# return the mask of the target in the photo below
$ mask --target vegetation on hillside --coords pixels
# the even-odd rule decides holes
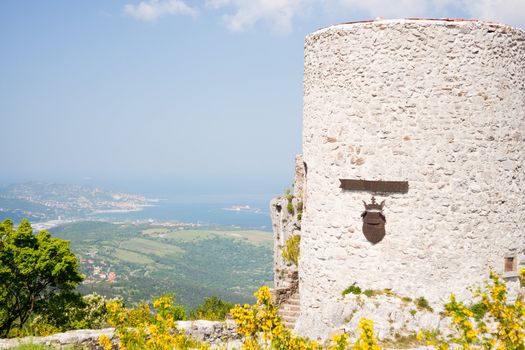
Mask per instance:
[[[140,223],[76,222],[51,229],[53,235],[71,241],[71,248],[81,261],[81,272],[86,275],[86,281],[77,289],[83,294],[98,293],[109,298],[120,297],[129,305],[138,305],[141,301],[150,300],[151,295],[161,295],[167,291],[176,293],[179,302],[189,310],[198,307],[203,299],[214,295],[222,299],[237,303],[253,302],[253,291],[272,280],[272,235],[263,231],[206,229],[202,228],[190,230]],[[109,277],[109,273],[113,273],[114,279]]]
[[[83,296],[74,290],[83,277],[80,273],[76,256],[70,250],[68,241],[53,237],[45,231],[34,234],[28,221],[23,219],[17,229],[13,229],[13,221],[5,220],[0,225],[0,337],[36,335],[47,335],[68,330],[102,328],[108,325],[108,305],[125,305],[122,298],[110,299],[96,293]],[[215,296],[206,299],[190,314],[201,319],[223,320],[233,305]],[[92,226],[84,223],[86,228],[93,227],[93,231],[84,235],[85,239],[89,241],[104,234],[105,223]],[[176,319],[186,319],[187,315],[186,309],[181,305],[173,305],[170,309]],[[142,252],[148,249],[148,242],[152,243],[151,249],[157,253],[164,254],[159,247],[154,245],[164,243],[144,239]],[[209,249],[220,249],[222,241],[218,240],[217,246]],[[142,238],[135,238],[125,242],[129,246],[133,241]],[[199,290],[200,286],[195,284],[192,290]],[[207,243],[211,239],[207,238],[201,240]],[[163,298],[174,298],[173,294]],[[212,243],[215,236],[211,235]],[[198,263],[193,264],[198,267]]]

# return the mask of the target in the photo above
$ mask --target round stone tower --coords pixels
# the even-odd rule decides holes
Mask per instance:
[[[331,328],[346,317],[341,311],[342,291],[353,283],[363,289],[383,290],[390,289],[396,294],[413,298],[424,297],[434,305],[441,304],[452,291],[463,298],[469,296],[468,286],[482,283],[492,269],[504,275],[511,290],[519,289],[518,270],[525,267],[525,32],[508,26],[489,22],[457,20],[381,20],[338,25],[317,31],[306,38],[305,51],[303,156],[306,170],[305,211],[302,216],[301,249],[299,264],[301,311],[296,330],[311,337],[324,337]]]

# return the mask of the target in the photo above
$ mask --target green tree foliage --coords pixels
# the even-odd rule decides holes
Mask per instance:
[[[227,315],[234,306],[234,304],[224,301],[219,298],[215,296],[206,298],[201,305],[195,310],[191,312],[190,319],[201,319],[215,321],[220,321],[225,320]]]
[[[13,327],[22,327],[36,311],[42,309],[59,295],[69,295],[82,279],[76,257],[69,249],[69,242],[53,237],[46,231],[41,231],[34,235],[29,221],[24,218],[17,229],[13,229],[13,222],[8,219],[0,223],[0,337],[8,336]]]
[[[55,295],[37,311],[37,315],[30,323],[27,335],[45,335],[77,329],[99,329],[107,326],[107,313],[106,304],[119,299],[106,299],[105,297],[95,293],[84,296],[74,293],[62,293]]]

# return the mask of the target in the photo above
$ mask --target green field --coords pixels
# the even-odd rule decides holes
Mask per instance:
[[[193,308],[201,302],[203,298],[214,295],[233,302],[241,303],[253,301],[253,292],[262,285],[271,283],[273,279],[272,270],[272,253],[273,239],[271,233],[261,231],[245,230],[194,229],[190,230],[146,224],[95,222],[78,222],[57,227],[50,230],[54,235],[71,241],[71,247],[77,256],[82,259],[81,268],[88,282],[80,286],[79,290],[84,293],[97,292],[109,297],[120,296],[127,302],[132,304],[168,292],[177,293],[177,299],[188,308]],[[112,281],[108,281],[109,272],[117,277]]]
[[[123,249],[117,249],[115,252],[115,257],[120,260],[124,262],[127,262],[137,264],[154,264],[154,261],[148,257],[148,256],[131,251]]]
[[[157,241],[156,240],[139,238],[132,238],[134,239],[127,240],[121,243],[120,246],[125,249],[144,254],[149,255],[153,254],[159,256],[179,256],[185,251],[174,244],[168,244]]]

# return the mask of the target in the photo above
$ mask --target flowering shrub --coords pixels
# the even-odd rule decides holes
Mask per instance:
[[[354,350],[381,350],[377,342],[373,328],[373,322],[370,320],[362,318],[364,319],[360,319],[358,328],[360,332],[359,337],[353,347]]]
[[[237,333],[243,337],[243,349],[251,350],[262,349],[285,349],[295,350],[321,349],[320,344],[294,335],[283,325],[280,317],[277,313],[277,308],[272,302],[269,288],[265,286],[259,289],[254,295],[257,299],[256,305],[250,305],[246,304],[242,306],[236,305],[231,311],[232,316],[236,322],[237,328]]]
[[[490,272],[490,281],[486,283],[484,287],[474,290],[474,296],[487,311],[482,317],[476,318],[473,312],[462,303],[457,301],[455,295],[451,295],[449,303],[445,304],[445,313],[451,317],[454,334],[447,339],[439,339],[435,336],[427,336],[429,343],[438,349],[448,349],[451,344],[459,345],[463,349],[499,349],[525,350],[525,309],[523,301],[523,295],[519,295],[513,303],[508,302],[506,284],[496,273]]]
[[[449,348],[471,350],[525,350],[525,308],[522,294],[512,303],[508,301],[506,285],[496,273],[490,273],[490,280],[481,288],[474,290],[475,307],[468,307],[453,295],[445,306],[445,314],[451,318],[453,334],[446,339],[440,338],[439,334],[427,332],[424,337],[429,344],[440,350],[445,350]],[[381,350],[373,329],[373,321],[366,319],[359,319],[357,340],[352,344],[348,335],[343,333],[335,336],[323,346],[317,342],[297,336],[283,325],[276,306],[272,302],[269,287],[262,287],[254,294],[258,301],[253,305],[236,305],[230,312],[236,323],[236,331],[242,338],[243,350],[319,350],[327,348],[331,350]],[[177,331],[175,321],[181,317],[181,310],[175,305],[173,296],[164,296],[153,301],[153,310],[145,303],[133,309],[126,309],[120,300],[113,300],[107,304],[108,322],[116,328],[116,335],[120,340],[119,349],[150,349],[157,350],[198,348],[208,350],[208,345],[196,341]],[[112,349],[112,344],[109,338],[102,336],[98,342],[106,350]]]
[[[381,350],[381,348],[378,344],[373,328],[373,321],[363,318],[359,320],[358,331],[359,329],[359,336],[356,342],[352,345],[350,344],[348,335],[344,334],[337,335],[333,337],[331,343],[330,350]]]
[[[175,321],[186,317],[181,306],[174,304],[174,295],[165,295],[154,300],[153,305],[153,310],[150,309],[149,305],[144,303],[133,309],[126,309],[121,300],[115,300],[107,303],[108,319],[108,323],[115,328],[115,336],[120,339],[119,349],[126,350],[150,349],[155,350],[188,349],[192,348],[207,349],[207,345],[196,341],[186,336],[184,333],[177,330]],[[107,350],[111,349],[112,345],[106,336],[99,337],[99,344]]]
[[[230,311],[237,324],[237,331],[243,338],[243,349],[250,350],[268,349],[283,350],[319,350],[323,348],[321,344],[302,337],[297,336],[284,326],[280,317],[277,313],[277,309],[271,301],[270,291],[268,287],[262,287],[255,295],[257,302],[254,306],[246,305],[242,306],[238,305]],[[361,350],[380,350],[373,329],[373,321],[361,318],[359,325],[360,334],[356,342],[352,345],[349,341],[349,336],[345,334],[337,335],[331,340],[330,347],[331,350],[344,350],[348,349]]]

